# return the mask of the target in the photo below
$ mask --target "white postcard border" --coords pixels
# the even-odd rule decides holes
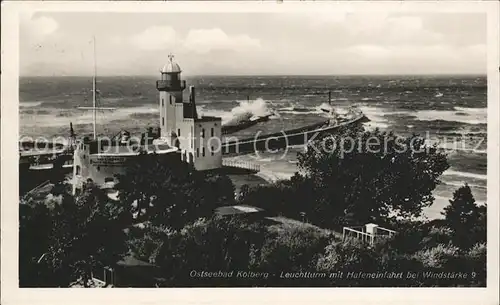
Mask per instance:
[[[1,296],[3,304],[121,304],[274,304],[330,304],[334,302],[367,304],[425,304],[432,303],[444,304],[450,302],[454,304],[498,304],[499,233],[499,130],[499,65],[499,3],[495,1],[436,1],[416,2],[287,2],[283,3],[267,2],[116,2],[45,1],[38,2],[2,2],[2,39],[1,170],[1,259]],[[255,288],[210,288],[120,289],[40,289],[18,288],[18,157],[19,117],[18,112],[19,96],[19,63],[18,12],[35,11],[168,12],[291,12],[335,10],[357,12],[361,11],[420,12],[485,12],[488,17],[488,214],[488,288]]]

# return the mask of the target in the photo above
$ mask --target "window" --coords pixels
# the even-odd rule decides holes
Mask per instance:
[[[164,126],[165,125],[164,118],[163,116],[162,118],[162,126]]]
[[[202,157],[205,157],[205,147],[203,147],[202,150]]]
[[[80,175],[80,166],[77,165],[76,168],[76,175]]]
[[[211,155],[214,156],[214,148],[212,145],[211,150]]]
[[[211,137],[214,137],[214,128],[211,128]]]
[[[161,105],[163,108],[164,104],[164,98],[161,98]]]
[[[172,105],[172,101],[173,99],[171,95],[169,95],[169,99],[170,105]]]
[[[100,166],[97,166],[96,170],[97,168],[97,171],[100,171]]]
[[[191,148],[195,147],[194,146],[194,128],[195,127],[191,126],[191,130],[190,137],[192,137],[191,142]]]
[[[203,128],[201,133],[201,137],[204,138],[205,138],[205,129]]]
[[[114,182],[114,179],[112,177],[109,177],[105,178],[104,182],[106,183],[110,182]]]
[[[181,136],[181,132],[179,128],[177,131],[177,136],[180,137]]]
[[[196,157],[199,157],[199,150],[197,147],[196,152]]]

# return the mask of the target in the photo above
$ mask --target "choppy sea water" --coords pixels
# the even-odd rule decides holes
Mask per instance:
[[[240,137],[252,136],[257,132],[274,132],[322,121],[326,119],[319,106],[328,101],[327,91],[332,91],[332,103],[341,110],[353,105],[360,107],[371,121],[365,124],[365,128],[391,130],[403,136],[413,133],[428,137],[447,150],[451,167],[440,179],[444,182],[435,189],[435,204],[424,212],[430,218],[440,217],[441,209],[448,204],[454,190],[465,183],[470,185],[477,201],[486,202],[487,158],[487,92],[486,77],[442,76],[437,77],[407,76],[378,76],[326,77],[322,76],[224,77],[187,77],[187,83],[195,86],[198,109],[203,114],[221,116],[224,122],[228,122],[249,111],[258,116],[274,110],[278,113],[269,121],[239,132],[234,135]],[[76,132],[80,134],[91,132],[92,113],[77,109],[76,106],[91,106],[92,94],[91,78],[79,77],[38,77],[20,79],[20,136],[68,136],[69,122],[73,123]],[[155,87],[155,77],[102,77],[97,81],[100,93],[99,106],[117,108],[112,111],[99,111],[98,116],[98,132],[105,135],[112,135],[124,129],[136,134],[149,126],[155,127],[159,125],[157,95]],[[304,147],[291,147],[287,152],[253,154],[234,157],[239,160],[250,160],[261,163],[262,174],[269,178],[287,178],[297,170],[296,156]],[[307,111],[294,111],[294,106],[307,107]]]

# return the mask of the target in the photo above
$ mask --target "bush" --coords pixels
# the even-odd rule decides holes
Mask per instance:
[[[460,255],[460,249],[457,247],[452,245],[438,244],[437,246],[417,252],[414,256],[417,259],[422,262],[423,266],[427,268],[445,269],[449,269],[451,266],[451,269],[455,268],[456,266],[451,265],[456,257]]]
[[[265,284],[276,286],[284,285],[289,286],[307,286],[309,282],[307,279],[281,280],[278,276],[283,272],[314,272],[316,269],[316,263],[328,242],[328,236],[315,228],[294,227],[289,229],[271,233],[267,237],[260,252],[260,256],[255,258],[254,269],[269,272],[276,275],[273,281]]]
[[[237,270],[249,271],[252,252],[261,248],[265,235],[266,230],[260,223],[249,224],[232,219],[214,217],[208,220],[202,219],[186,226],[181,230],[167,234],[157,257],[156,262],[163,270],[168,283],[173,286],[228,286],[235,285],[234,279],[221,277],[210,278],[194,277],[190,275],[190,271],[229,272]]]
[[[471,277],[470,282],[472,286],[482,287],[486,287],[487,273],[487,248],[486,243],[478,243],[471,248],[466,255],[466,257],[469,269],[469,273]]]
[[[449,228],[445,226],[432,226],[428,232],[425,237],[423,237],[420,243],[422,249],[426,249],[433,248],[439,245],[447,244],[452,243],[453,239],[454,239],[453,235],[453,231]]]
[[[332,242],[326,247],[325,252],[319,259],[317,263],[317,270],[320,271],[330,273],[341,273],[342,277],[335,277],[329,279],[331,285],[340,286],[372,286],[374,280],[358,278],[349,278],[348,273],[352,272],[355,273],[359,272],[368,273],[377,271],[377,258],[375,252],[364,244],[355,240],[350,240],[343,243]]]

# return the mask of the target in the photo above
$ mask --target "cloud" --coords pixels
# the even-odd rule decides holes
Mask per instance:
[[[350,47],[346,50],[354,55],[369,58],[374,58],[372,59],[379,58],[383,58],[391,56],[392,54],[391,50],[377,45],[358,45]]]
[[[486,58],[487,54],[487,49],[486,44],[479,44],[475,45],[468,46],[463,50],[467,53],[466,54],[473,58],[476,57],[481,56],[485,58]]]
[[[419,45],[439,44],[443,39],[443,34],[435,31],[425,26],[422,16],[408,15],[404,15],[392,16],[386,13],[381,12],[367,13],[345,13],[339,12],[331,13],[325,12],[310,13],[306,15],[309,19],[309,24],[312,30],[322,29],[322,31],[327,31],[334,34],[334,36],[325,37],[335,43],[340,48],[356,45],[369,44],[384,46],[395,45],[404,45],[408,44]]]
[[[358,15],[351,23],[347,23],[346,26],[349,30],[354,40],[353,41],[372,44],[378,44],[383,46],[396,45],[405,45],[409,44],[416,45],[427,45],[440,43],[443,38],[441,34],[428,30],[423,27],[423,22],[420,17],[412,16],[385,17],[381,15],[376,15],[366,19],[362,19]]]
[[[306,17],[308,17],[311,21],[310,25],[314,28],[317,28],[322,27],[326,25],[336,24],[341,23],[345,21],[347,16],[347,12],[333,12],[326,10],[327,11],[322,11],[312,12],[306,13]]]
[[[260,49],[261,47],[260,41],[247,35],[227,35],[225,32],[218,28],[211,29],[200,29],[190,30],[184,41],[184,47],[191,51],[199,53],[207,53],[213,51],[252,51],[256,49]]]
[[[142,50],[154,51],[165,50],[171,50],[175,48],[179,51],[188,51],[200,54],[204,54],[214,51],[240,51],[253,50],[261,48],[260,41],[244,34],[236,35],[229,35],[219,28],[207,29],[193,29],[189,31],[185,37],[180,37],[178,33],[171,26],[151,26],[140,33],[128,39],[118,36],[112,37],[111,42],[115,44],[119,44],[127,41]]]
[[[445,71],[448,73],[458,73],[469,70],[474,73],[484,73],[486,65],[486,49],[485,45],[479,45],[464,47],[461,48],[443,44],[441,45],[423,45],[419,46],[405,45],[382,46],[378,45],[359,45],[333,51],[339,57],[343,57],[352,67],[356,66],[367,69],[365,72],[371,69],[383,71],[390,73],[408,73],[404,71],[411,71],[414,73],[437,73]]]
[[[54,19],[50,17],[42,16],[36,17],[34,12],[24,12],[20,14],[20,29],[21,33],[29,42],[34,44],[39,43],[44,40],[48,36],[54,33],[59,29],[59,25]]]
[[[140,49],[145,50],[162,50],[170,48],[174,46],[179,42],[177,36],[176,31],[172,27],[166,26],[153,26],[148,28],[142,32],[134,36],[129,40]],[[114,42],[119,42],[120,38],[116,37]]]

